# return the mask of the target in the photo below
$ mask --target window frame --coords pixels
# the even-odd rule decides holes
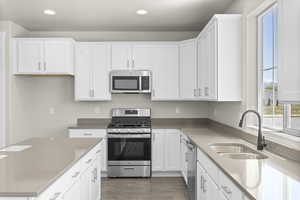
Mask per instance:
[[[278,4],[279,3],[275,2],[272,4],[264,10],[258,15],[257,16],[257,67],[258,65],[257,72],[257,99],[258,111],[261,115],[262,116],[262,120],[264,119],[263,106],[263,94],[264,96],[263,77],[264,70],[263,61],[263,25],[262,20],[265,15],[269,12],[275,8],[278,8]],[[291,119],[290,114],[291,104],[283,104],[284,109],[283,112],[283,127],[279,129],[275,128],[276,127],[263,126],[265,129],[282,133],[295,136],[300,137],[300,130],[296,129],[288,128],[288,124],[289,124]],[[278,72],[278,66],[273,66],[272,69],[277,69]],[[273,102],[272,102],[274,105],[274,94],[273,97]],[[273,81],[274,79],[274,71],[273,73]],[[273,52],[273,54],[276,54],[276,52]],[[275,63],[274,59],[272,63]],[[275,48],[273,48],[274,50],[275,51]]]

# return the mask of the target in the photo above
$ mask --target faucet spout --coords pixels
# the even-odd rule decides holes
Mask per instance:
[[[258,120],[258,131],[257,146],[257,150],[263,150],[266,146],[265,139],[262,135],[262,122],[260,114],[257,111],[253,110],[248,110],[243,113],[239,123],[239,127],[243,128],[243,123],[245,116],[249,113],[253,113],[257,116]]]

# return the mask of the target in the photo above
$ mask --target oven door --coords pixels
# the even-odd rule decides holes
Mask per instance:
[[[151,134],[127,134],[129,135],[123,134],[108,134],[108,165],[112,166],[123,165],[131,165],[140,166],[151,165]]]
[[[141,83],[140,76],[112,76],[111,79],[111,92],[114,93],[136,93],[140,92],[141,88],[140,89]]]

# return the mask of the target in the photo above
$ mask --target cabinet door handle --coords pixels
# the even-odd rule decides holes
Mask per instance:
[[[201,174],[200,181],[200,188],[203,193],[203,176]]]
[[[209,88],[207,87],[205,87],[205,96],[208,96],[209,90]]]
[[[207,192],[206,185],[207,180],[205,180],[204,176],[203,178],[203,192],[206,193]]]
[[[132,63],[132,68],[135,68],[135,62],[133,58]]]
[[[44,71],[46,71],[47,67],[47,63],[45,61],[44,63]]]
[[[136,168],[130,167],[126,167],[122,169],[126,170],[134,170]]]
[[[194,97],[198,96],[196,94],[196,89],[194,89]]]
[[[90,89],[90,97],[94,97],[94,89]]]
[[[152,89],[152,96],[155,97],[155,89]]]
[[[92,136],[92,133],[84,133],[84,136]]]
[[[39,60],[38,65],[38,70],[41,71],[41,62]]]
[[[232,191],[226,186],[221,186],[222,189],[229,195],[233,194],[232,193]]]
[[[55,200],[60,196],[61,192],[58,192],[54,194],[52,198],[48,199],[51,200]]]
[[[127,68],[129,68],[129,59],[127,59]]]
[[[81,173],[79,172],[75,172],[77,173],[73,173],[75,174],[71,177],[74,178],[79,177],[77,176]]]

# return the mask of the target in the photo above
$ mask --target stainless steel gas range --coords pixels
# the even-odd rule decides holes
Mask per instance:
[[[112,110],[112,120],[107,129],[108,135],[108,177],[151,177],[151,113],[150,109],[125,109],[119,108]]]

